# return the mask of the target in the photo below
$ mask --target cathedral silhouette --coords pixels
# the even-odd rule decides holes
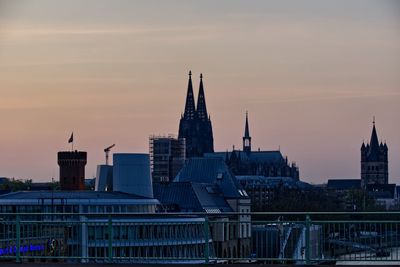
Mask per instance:
[[[280,151],[262,151],[259,149],[252,152],[248,116],[246,111],[245,129],[243,139],[243,150],[232,149],[232,152],[214,152],[214,146],[212,126],[210,117],[207,112],[204,90],[202,73],[200,76],[200,83],[197,104],[197,108],[195,105],[191,74],[189,71],[189,77],[184,114],[181,115],[178,138],[184,138],[186,145],[186,158],[198,157],[217,158],[222,158],[235,175],[255,175],[269,177],[289,177],[297,181],[299,180],[299,169],[293,161],[290,165],[287,158],[282,155]]]
[[[210,153],[214,152],[213,135],[211,120],[207,112],[205,97],[204,93],[203,78],[202,74],[200,74],[200,81],[197,105],[196,109],[194,98],[191,74],[190,70],[185,107],[185,111],[181,116],[179,128],[178,138],[184,138],[186,143],[186,158],[197,157],[201,157],[206,153]]]

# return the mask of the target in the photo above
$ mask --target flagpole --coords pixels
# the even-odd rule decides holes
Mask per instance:
[[[74,150],[74,145],[73,132],[72,132],[71,136],[68,141],[68,143],[71,143],[71,147],[73,153]]]

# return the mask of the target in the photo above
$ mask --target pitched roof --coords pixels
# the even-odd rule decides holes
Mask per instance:
[[[214,185],[189,182],[173,182],[171,183],[154,183],[154,195],[164,205],[178,205],[181,211],[186,211],[201,212],[205,211],[228,212],[233,211],[223,197],[218,187]]]
[[[174,181],[177,182],[189,182],[211,184],[217,184],[221,190],[222,193],[225,198],[241,198],[242,196],[238,190],[243,190],[240,184],[224,162],[223,158],[191,158],[186,161],[184,166],[176,177]]]

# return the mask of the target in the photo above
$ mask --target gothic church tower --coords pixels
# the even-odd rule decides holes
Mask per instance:
[[[372,133],[370,143],[365,144],[364,141],[361,147],[361,185],[365,188],[367,184],[388,184],[388,148],[386,143],[379,143],[374,120],[373,125]]]
[[[191,76],[191,72],[189,72],[189,79],[184,113],[181,117],[179,127],[178,138],[185,138],[186,146],[186,158],[195,157],[202,157],[206,153],[210,153],[214,152],[213,143],[213,136],[211,120],[207,112],[202,75],[200,75],[200,83],[197,104],[197,109],[195,105]]]

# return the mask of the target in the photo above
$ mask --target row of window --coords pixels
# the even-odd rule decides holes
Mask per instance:
[[[155,205],[151,204],[133,205],[82,205],[82,209],[81,211],[79,205],[57,204],[52,205],[10,205],[0,206],[0,213],[81,213],[128,213],[135,212],[146,213],[150,213],[155,212]]]
[[[204,238],[204,225],[200,224],[164,225],[150,225],[131,224],[127,225],[117,225],[112,227],[113,240],[180,240],[193,240],[201,238]],[[88,236],[89,240],[106,240],[110,237],[107,223],[94,225],[91,223],[88,227]]]
[[[204,244],[194,245],[187,244],[189,245],[170,246],[166,246],[132,247],[115,247],[112,249],[113,257],[130,258],[134,259],[135,258],[169,258],[180,259],[185,258],[189,259],[202,258],[204,257]],[[90,258],[95,258],[100,259],[102,258],[107,259],[108,255],[108,247],[89,247],[88,252]],[[114,261],[119,259],[114,259]]]

